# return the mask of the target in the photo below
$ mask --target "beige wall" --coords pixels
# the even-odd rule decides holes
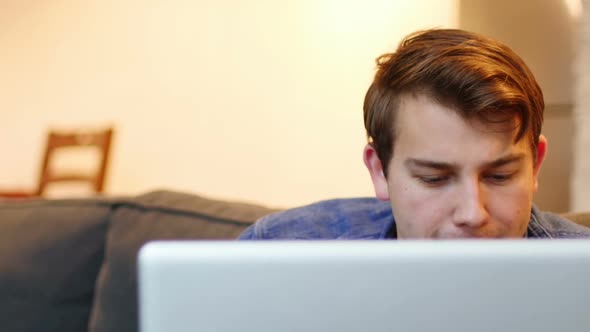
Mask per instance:
[[[459,25],[463,28],[483,33],[507,44],[522,57],[534,73],[544,93],[546,104],[573,104],[574,84],[573,63],[577,44],[578,16],[582,7],[578,2],[569,0],[461,0],[459,8]]]
[[[45,130],[49,127],[63,128],[112,124],[117,127],[110,175],[106,189],[112,194],[132,194],[163,187],[221,197],[261,202],[276,206],[291,206],[325,198],[373,195],[369,179],[361,160],[361,151],[365,141],[362,123],[362,100],[371,78],[376,56],[393,48],[404,34],[417,29],[439,26],[456,27],[456,0],[388,1],[285,0],[251,1],[227,0],[185,0],[153,1],[111,0],[0,0],[0,150],[3,156],[0,165],[0,187],[25,187],[35,185]]]

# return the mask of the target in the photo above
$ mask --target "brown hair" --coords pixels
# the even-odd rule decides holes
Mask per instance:
[[[504,44],[474,33],[456,29],[432,29],[411,34],[402,41],[394,53],[384,54],[377,59],[377,71],[373,82],[366,94],[364,102],[364,121],[369,142],[373,145],[382,164],[385,175],[392,155],[396,133],[395,116],[402,96],[408,94],[423,94],[452,109],[464,118],[468,119],[476,117],[487,122],[513,122],[518,119],[517,142],[528,133],[533,151],[535,155],[543,120],[544,101],[542,92],[531,71],[517,54]]]

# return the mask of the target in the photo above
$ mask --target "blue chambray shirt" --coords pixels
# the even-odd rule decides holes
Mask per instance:
[[[375,198],[349,198],[328,200],[271,214],[263,217],[244,231],[237,239],[244,240],[282,239],[287,240],[318,240],[341,239],[361,240],[372,239],[396,239],[395,222],[392,213],[392,209],[389,202],[381,201]],[[590,229],[551,213],[541,211],[533,206],[530,221],[525,237],[534,238],[590,238]]]

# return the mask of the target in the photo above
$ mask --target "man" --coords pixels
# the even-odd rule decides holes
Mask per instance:
[[[552,214],[539,211],[532,203],[539,172],[547,151],[547,140],[541,133],[544,106],[543,95],[532,73],[519,56],[503,44],[475,33],[452,29],[435,29],[412,34],[402,41],[395,53],[379,56],[377,74],[365,97],[364,119],[369,141],[364,150],[363,159],[372,179],[377,199],[345,199],[326,201],[264,217],[242,234],[240,239],[351,239],[418,238],[533,238],[590,237],[590,230]]]

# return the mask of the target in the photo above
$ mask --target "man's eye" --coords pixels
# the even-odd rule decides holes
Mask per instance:
[[[419,180],[428,185],[431,186],[441,185],[448,181],[449,177],[447,176],[418,176]]]
[[[487,179],[493,182],[501,183],[509,180],[512,178],[513,174],[503,174],[500,173],[496,174],[490,174],[486,176]]]

